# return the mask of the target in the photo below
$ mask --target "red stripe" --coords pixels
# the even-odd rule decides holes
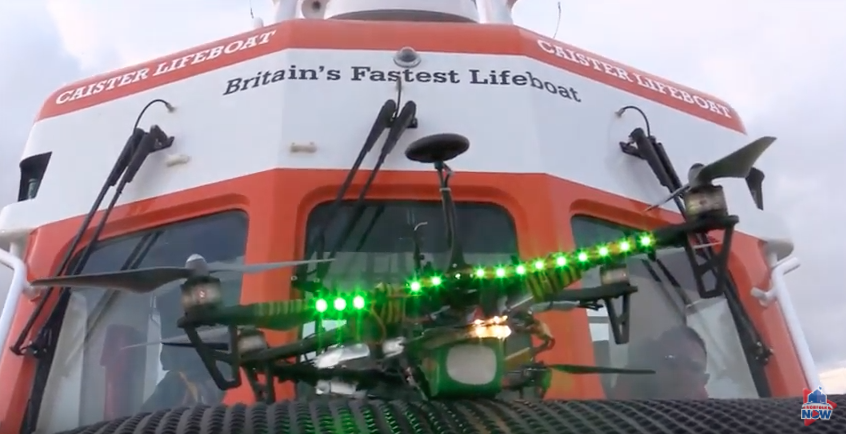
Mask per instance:
[[[69,85],[55,92],[44,104],[38,116],[38,120],[72,112],[258,57],[290,48],[352,50],[395,50],[404,46],[411,46],[421,52],[515,55],[525,56],[642,97],[737,131],[745,132],[742,122],[732,108],[721,100],[560,42],[550,40],[514,26],[429,23],[366,22],[321,20],[293,20],[218,41],[153,60],[143,64],[104,74]]]

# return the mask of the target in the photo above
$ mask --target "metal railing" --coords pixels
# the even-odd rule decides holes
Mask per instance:
[[[7,341],[9,336],[16,311],[21,295],[29,291],[29,285],[27,279],[27,268],[24,262],[15,255],[6,250],[0,249],[0,263],[11,269],[13,273],[7,296],[0,315],[0,338],[1,348],[6,348]]]
[[[795,257],[789,257],[779,261],[775,254],[771,254],[768,258],[771,271],[771,285],[769,290],[753,289],[752,293],[764,306],[768,306],[774,302],[778,302],[779,307],[793,344],[795,352],[799,360],[805,379],[812,390],[821,385],[819,374],[800,322],[788,290],[785,275],[797,269],[802,263]]]

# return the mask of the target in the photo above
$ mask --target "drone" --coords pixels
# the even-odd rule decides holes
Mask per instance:
[[[159,267],[34,280],[33,287],[95,287],[134,293],[149,293],[168,283],[181,280],[181,301],[184,314],[176,323],[185,333],[185,339],[160,343],[194,348],[219,389],[224,390],[240,387],[244,373],[257,401],[275,403],[275,383],[288,381],[312,385],[321,394],[374,397],[382,399],[446,399],[497,395],[505,390],[521,390],[530,386],[542,392],[553,371],[574,375],[590,374],[651,375],[653,370],[571,365],[548,365],[534,361],[536,356],[551,349],[556,343],[547,326],[533,315],[547,310],[598,309],[605,306],[615,343],[624,345],[629,339],[629,300],[638,290],[629,282],[624,261],[635,255],[654,255],[658,248],[683,246],[693,234],[732,229],[739,219],[729,214],[712,181],[726,177],[743,177],[774,139],[765,137],[711,164],[692,167],[689,183],[655,207],[684,193],[690,210],[701,204],[695,218],[647,232],[633,233],[618,241],[567,252],[556,252],[531,260],[514,259],[510,264],[491,266],[466,263],[457,238],[458,228],[449,180],[453,173],[446,163],[470,150],[470,141],[464,136],[449,133],[426,136],[410,144],[405,153],[408,160],[433,165],[438,175],[450,256],[447,264],[437,269],[431,264],[420,268],[404,284],[381,283],[367,290],[345,291],[324,286],[321,281],[293,281],[292,285],[306,294],[306,298],[231,306],[223,306],[220,280],[216,275],[222,272],[257,273],[280,268],[330,262],[332,258],[238,266],[212,267],[199,255],[190,255],[184,267]],[[288,331],[312,322],[317,322],[319,332],[298,341],[277,346],[269,345],[264,330]],[[532,335],[542,344],[506,354],[504,340],[516,334]],[[600,269],[600,286],[577,289],[565,289],[596,267]],[[343,326],[326,332],[318,325],[326,319],[346,321]],[[227,343],[207,342],[210,333],[227,339]],[[220,369],[221,364],[230,367],[226,376]]]

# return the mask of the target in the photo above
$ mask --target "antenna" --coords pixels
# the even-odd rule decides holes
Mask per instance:
[[[446,229],[446,236],[450,251],[449,264],[445,269],[449,270],[461,268],[466,265],[461,247],[457,237],[457,224],[455,214],[455,205],[453,201],[449,181],[453,173],[446,163],[464,153],[469,149],[470,144],[467,138],[458,134],[445,133],[427,136],[417,140],[410,145],[404,153],[409,160],[422,163],[433,164],[438,174]]]

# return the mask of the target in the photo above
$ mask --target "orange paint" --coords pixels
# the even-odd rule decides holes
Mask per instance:
[[[345,174],[344,170],[286,170],[278,169],[208,185],[116,208],[103,234],[106,238],[231,209],[244,210],[249,216],[246,263],[267,262],[298,258],[304,248],[304,232],[308,214],[318,204],[332,199]],[[647,229],[678,220],[678,215],[663,211],[642,215],[645,204],[571,182],[539,174],[459,173],[452,182],[456,201],[493,202],[507,209],[515,222],[521,256],[532,257],[574,248],[569,219],[575,214],[587,214],[629,226]],[[767,268],[761,254],[758,240],[738,233],[733,246],[731,268],[743,302],[756,326],[779,357],[771,361],[766,370],[774,396],[793,395],[803,387],[802,373],[786,329],[775,306],[763,311],[749,293],[752,286],[767,287]],[[557,340],[556,349],[541,356],[546,363],[594,364],[593,348],[586,313],[582,310],[568,313],[547,313],[543,316]],[[0,365],[0,384],[4,384],[4,393],[0,394],[0,419],[4,424],[4,432],[18,432],[33,378],[36,361],[28,357],[17,357],[4,348]],[[50,277],[82,218],[77,217],[44,226],[32,233],[26,259],[30,267],[30,278]],[[368,196],[373,199],[439,200],[435,174],[427,172],[386,172],[380,173]],[[250,303],[292,297],[289,282],[291,269],[244,276],[241,302]],[[548,398],[600,398],[604,395],[597,376],[573,376],[564,381],[560,378],[554,382]],[[36,304],[24,298],[19,306],[10,337],[15,339]],[[247,385],[227,393],[225,403],[252,402],[252,394]],[[269,343],[277,345],[297,339],[297,332],[272,332],[268,334]],[[346,198],[355,199],[367,175],[366,171],[358,175]],[[286,384],[277,388],[281,397],[293,397],[293,386]]]

